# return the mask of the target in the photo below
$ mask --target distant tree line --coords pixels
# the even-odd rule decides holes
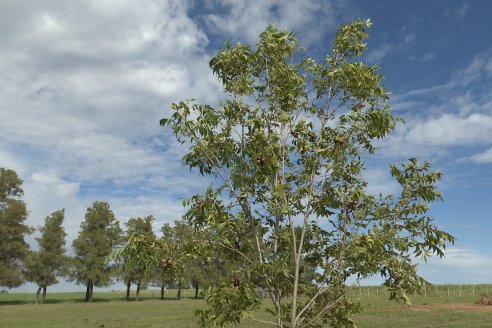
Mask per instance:
[[[155,218],[151,215],[146,217],[130,218],[125,224],[125,231],[120,225],[108,203],[96,201],[87,210],[77,238],[72,243],[72,255],[68,255],[66,244],[66,234],[63,224],[65,217],[65,209],[57,210],[46,217],[43,226],[37,228],[29,227],[25,222],[28,215],[26,204],[22,199],[23,193],[22,186],[23,182],[13,170],[0,167],[0,285],[9,288],[17,287],[29,281],[37,284],[36,303],[45,303],[47,287],[59,283],[59,277],[86,286],[85,302],[93,302],[93,287],[106,287],[117,281],[124,283],[126,287],[125,299],[130,300],[131,285],[136,287],[135,299],[139,300],[141,290],[149,286],[160,287],[160,298],[164,299],[166,288],[176,288],[178,300],[181,296],[181,288],[195,288],[195,297],[199,298],[199,289],[206,285],[215,284],[239,268],[238,263],[207,251],[203,246],[214,238],[213,233],[196,231],[183,220],[175,221],[173,225],[165,223],[161,228],[159,237],[153,229]],[[33,250],[25,240],[26,235],[32,234],[37,230],[40,235],[34,239],[38,242],[37,250]],[[136,243],[129,243],[130,240],[146,242],[145,247],[128,251]],[[154,252],[149,255],[142,252]],[[148,247],[151,242],[154,247]]]

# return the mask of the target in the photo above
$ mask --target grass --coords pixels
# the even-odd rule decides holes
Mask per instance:
[[[143,291],[141,302],[123,301],[124,292],[99,292],[95,291],[95,303],[89,304],[82,302],[85,293],[47,293],[47,304],[39,305],[34,304],[35,294],[0,294],[0,327],[55,327],[98,327],[102,328],[147,327],[167,327],[172,328],[197,327],[196,320],[193,314],[194,310],[204,306],[204,301],[191,298],[193,292],[188,290],[180,301],[173,299],[159,300],[159,291]],[[446,292],[412,298],[413,306],[402,306],[386,299],[383,290],[367,289],[353,291],[353,297],[361,301],[363,311],[354,318],[360,328],[375,328],[396,327],[400,328],[421,327],[492,327],[492,306],[486,307],[472,304],[479,296],[464,292],[465,288],[461,286],[461,297],[450,292],[448,297],[447,288],[442,289]],[[261,328],[270,326],[246,320],[239,326]],[[263,319],[268,319],[270,315],[259,309],[254,315]],[[166,297],[175,297],[175,291],[166,292]]]
[[[418,296],[412,298],[412,306],[400,305],[388,300],[383,297],[375,298],[365,298],[361,299],[361,303],[363,311],[354,317],[360,328],[378,328],[395,327],[402,328],[419,327],[423,328],[440,327],[479,327],[488,328],[492,327],[492,307],[475,305],[474,302],[478,297],[467,296],[459,297],[426,297]]]

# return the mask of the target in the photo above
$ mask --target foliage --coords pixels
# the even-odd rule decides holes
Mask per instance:
[[[400,119],[393,117],[387,103],[389,95],[382,83],[383,78],[377,67],[368,65],[361,60],[366,45],[365,40],[371,24],[369,20],[358,20],[339,28],[331,51],[322,63],[306,57],[293,34],[270,25],[261,35],[256,48],[237,43],[228,43],[210,62],[210,66],[223,85],[227,98],[215,107],[184,101],[172,105],[172,116],[161,120],[161,124],[170,127],[180,142],[189,146],[189,151],[183,158],[184,164],[214,178],[215,183],[202,194],[196,195],[185,203],[190,207],[185,218],[198,229],[217,232],[216,248],[232,257],[240,258],[242,280],[230,280],[228,287],[221,285],[210,289],[207,297],[208,309],[200,312],[202,325],[223,325],[237,322],[258,305],[257,293],[247,292],[254,285],[265,290],[272,302],[271,310],[275,315],[274,325],[281,327],[317,327],[327,321],[334,327],[355,326],[349,317],[358,310],[358,305],[352,302],[347,292],[350,285],[373,275],[382,275],[393,299],[408,302],[406,294],[419,289],[423,282],[413,261],[414,256],[425,259],[434,254],[442,256],[446,243],[454,240],[452,236],[438,228],[427,214],[431,202],[442,199],[436,188],[441,173],[432,171],[428,162],[420,163],[415,159],[391,167],[391,174],[402,187],[399,195],[372,195],[367,190],[368,182],[362,177],[366,162],[376,151],[375,142],[386,137]],[[310,268],[308,277],[302,267]]]
[[[232,259],[226,259],[222,255],[214,251],[211,245],[217,242],[216,235],[210,231],[195,230],[185,220],[175,220],[174,225],[166,224],[162,226],[162,239],[167,246],[165,254],[173,259],[173,265],[171,272],[180,284],[185,283],[187,288],[190,284],[195,290],[195,296],[197,299],[199,292],[199,288],[220,283],[224,278],[227,279],[225,272],[233,270],[234,264]]]
[[[177,282],[178,292],[177,298],[180,299],[181,295],[181,288],[186,287],[191,279],[195,278],[195,282],[200,282],[201,276],[197,271],[192,269],[195,265],[199,265],[196,261],[199,257],[195,250],[196,246],[205,235],[200,236],[194,233],[193,229],[184,221],[176,220],[172,226],[169,224],[164,224],[161,229],[162,233],[161,239],[163,246],[161,254],[165,254],[164,262],[159,265],[169,273]]]
[[[66,240],[65,242],[66,233],[62,225],[64,220],[64,209],[54,212],[45,218],[45,225],[39,228],[41,236],[36,239],[39,246],[39,251],[31,253],[30,258],[28,272],[28,279],[39,286],[38,295],[41,288],[43,288],[43,295],[42,302],[44,302],[46,290],[47,286],[53,285],[58,283],[57,277],[62,276],[67,274],[67,270],[66,263],[69,263],[68,258],[64,255]]]
[[[107,286],[111,283],[114,271],[112,265],[106,263],[106,259],[116,246],[122,242],[122,231],[108,203],[95,201],[87,211],[85,217],[85,221],[81,223],[81,229],[77,238],[73,241],[74,257],[74,268],[72,274],[72,279],[79,283],[83,283],[87,284],[87,290],[86,301],[92,301],[92,290],[94,286],[98,287]]]
[[[137,260],[141,258],[142,254],[128,253],[120,253],[118,259],[121,263],[116,264],[122,269],[120,274],[122,279],[127,286],[127,290],[126,299],[129,300],[129,296],[130,288],[133,283],[137,285],[137,291],[136,298],[138,301],[140,288],[147,281],[145,273],[148,269],[149,262],[141,262]],[[152,228],[152,224],[156,219],[150,215],[144,218],[131,218],[124,224],[127,226],[126,237],[126,241],[129,242],[133,236],[142,236],[151,240],[155,240],[156,238]],[[133,249],[137,251],[141,249]]]
[[[187,222],[176,220],[173,225],[164,223],[161,230],[163,235],[159,238],[143,233],[130,233],[126,244],[112,253],[108,259],[110,261],[123,262],[124,272],[138,272],[139,278],[160,287],[163,294],[165,286],[178,287],[177,299],[180,298],[182,288],[187,288],[191,284],[197,293],[200,286],[218,282],[225,267],[224,262],[216,257],[212,259],[201,245],[211,242],[210,234],[193,230]]]
[[[32,229],[24,223],[28,214],[25,203],[21,199],[23,194],[22,185],[23,181],[18,177],[15,171],[8,169],[0,168],[0,286],[6,286],[10,288],[19,286],[23,283],[25,279],[22,273],[25,267],[25,262],[29,252],[29,246],[24,240],[24,235],[32,233]]]

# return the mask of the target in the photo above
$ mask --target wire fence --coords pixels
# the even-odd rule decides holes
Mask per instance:
[[[471,285],[457,284],[449,284],[447,285],[425,285],[420,292],[420,296],[427,297],[467,297],[472,296],[474,297],[482,295],[490,295],[492,292],[492,285],[488,284]],[[353,297],[367,297],[390,296],[385,286],[355,286],[350,289],[350,295]]]
[[[422,289],[419,295],[421,297],[478,297],[482,295],[492,295],[492,284],[478,284],[474,285],[462,284],[448,284],[446,285],[425,285]],[[355,286],[350,289],[349,295],[355,298],[389,297],[389,293],[385,286]],[[195,296],[195,289],[181,289],[181,297],[186,298],[190,298]],[[177,296],[177,289],[165,289],[165,298],[173,298]],[[160,290],[147,290],[145,294],[153,298],[157,298],[160,297]]]

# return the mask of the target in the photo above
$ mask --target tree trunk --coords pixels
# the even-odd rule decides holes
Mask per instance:
[[[139,295],[141,286],[141,282],[140,279],[137,283],[136,293],[136,297],[135,300],[137,301],[141,300],[140,299]]]
[[[179,280],[178,285],[177,296],[177,300],[180,300],[181,296],[181,280]]]
[[[164,300],[165,286],[163,285],[161,286],[160,295],[160,299],[163,300]]]
[[[128,301],[130,300],[130,292],[131,286],[131,282],[130,280],[127,284],[126,295],[125,300]]]
[[[195,289],[195,299],[198,299],[199,295],[199,286],[200,285],[196,284]]]
[[[93,282],[90,280],[88,280],[87,284],[86,295],[85,302],[89,302],[89,303],[93,301]]]
[[[43,286],[43,291],[41,303],[44,303],[45,302],[46,294],[47,286]]]
[[[89,301],[90,285],[91,284],[90,280],[88,281],[87,282],[86,291],[85,302],[88,302]]]
[[[93,302],[93,288],[94,286],[92,282],[91,281],[90,292],[89,302]]]
[[[43,287],[39,286],[36,294],[36,304],[38,304],[40,299],[40,293],[42,288]]]

